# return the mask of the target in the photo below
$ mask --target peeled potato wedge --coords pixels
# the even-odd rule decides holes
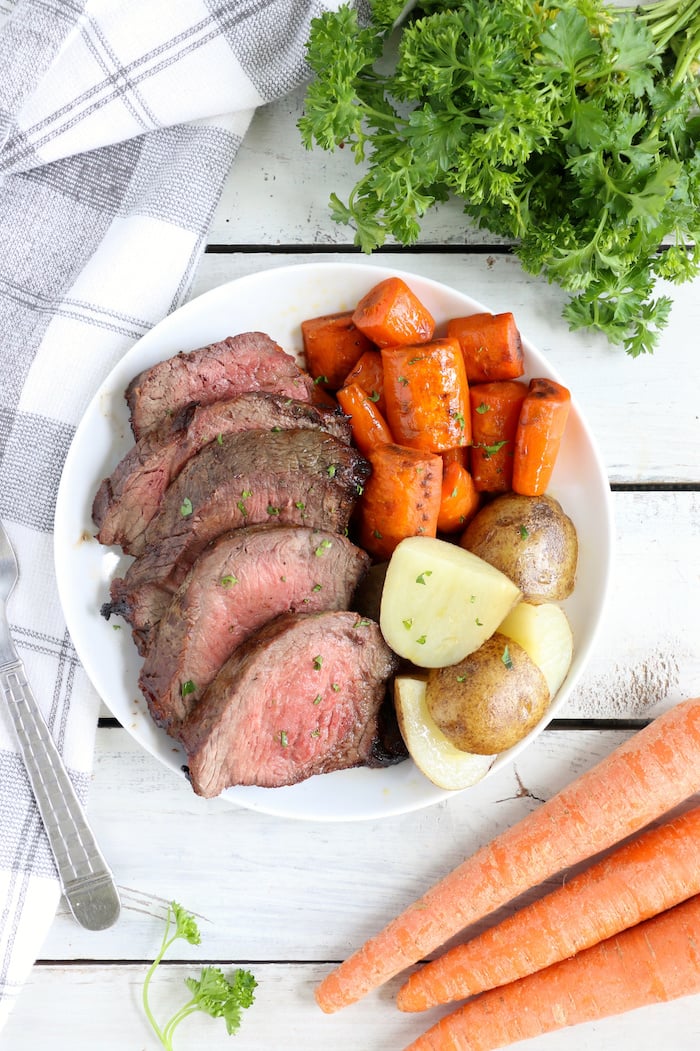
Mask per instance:
[[[488,771],[495,757],[468,753],[457,749],[436,726],[427,708],[425,680],[410,676],[397,676],[394,682],[394,700],[399,726],[410,755],[418,768],[436,786],[450,791],[467,788],[481,780]]]
[[[520,599],[522,593],[509,578],[479,557],[451,543],[430,537],[414,536],[402,540],[393,553],[388,565],[382,593],[379,623],[386,642],[400,656],[423,668],[435,668],[454,664],[481,646],[496,630],[501,622]]]
[[[573,655],[573,637],[567,617],[562,608],[552,603],[536,605],[522,601],[507,616],[498,628],[499,632],[517,642],[541,670],[547,682],[551,701],[559,690],[569,670]]]

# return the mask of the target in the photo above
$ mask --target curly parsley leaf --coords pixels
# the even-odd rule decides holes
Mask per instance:
[[[305,146],[348,147],[363,168],[346,203],[331,195],[332,219],[354,227],[356,244],[369,253],[391,237],[406,245],[416,242],[426,211],[451,196],[463,201],[465,214],[478,225],[511,242],[525,269],[558,283],[571,296],[563,314],[571,326],[596,329],[633,356],[652,351],[669,316],[669,299],[655,291],[656,280],[687,281],[700,273],[700,133],[698,65],[700,50],[700,2],[669,0],[621,11],[598,0],[419,0],[407,17],[401,2],[372,0],[368,26],[346,5],[313,21],[307,56],[314,73],[299,126]],[[390,32],[401,15],[399,33]]]
[[[160,948],[145,977],[142,993],[142,1000],[145,1013],[157,1037],[165,1051],[173,1051],[173,1038],[175,1030],[186,1017],[197,1012],[202,1012],[214,1018],[223,1017],[229,1035],[235,1034],[239,1029],[242,1018],[242,1011],[252,1005],[257,983],[251,972],[238,968],[228,980],[220,969],[209,966],[204,966],[198,979],[189,977],[184,981],[192,997],[162,1026],[157,1022],[151,1010],[149,998],[150,984],[158,966],[175,940],[182,939],[193,945],[200,944],[201,936],[194,916],[174,901],[168,905],[165,930]]]

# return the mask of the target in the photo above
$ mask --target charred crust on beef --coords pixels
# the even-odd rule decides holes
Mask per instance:
[[[220,442],[226,435],[254,429],[318,428],[350,444],[349,418],[336,411],[267,392],[252,391],[208,405],[186,405],[166,426],[162,425],[139,440],[125,455],[110,476],[101,483],[93,503],[92,514],[99,531],[96,538],[105,545],[120,545],[126,554],[138,555],[143,552],[145,530],[160,506],[166,491],[190,459],[212,441]]]
[[[274,617],[288,611],[310,612],[347,609],[352,592],[368,568],[369,556],[342,536],[299,526],[279,527],[259,526],[239,529],[218,538],[199,557],[170,604],[143,665],[139,682],[154,721],[173,736],[227,659],[244,640]],[[192,688],[183,693],[182,683],[192,684]]]
[[[385,694],[386,682],[395,669],[397,660],[384,641],[377,624],[348,611],[312,614],[286,613],[266,624],[239,647],[223,667],[183,726],[180,735],[185,747],[192,786],[197,795],[215,797],[228,786],[242,784],[276,787],[293,784],[316,774],[366,765],[374,752],[378,729],[378,714]]]
[[[311,378],[300,370],[294,359],[267,335],[261,332],[245,332],[188,352],[181,352],[143,371],[130,382],[125,393],[133,433],[137,440],[167,417],[171,418],[190,403],[208,404],[249,390],[261,390],[281,393],[301,401],[310,401],[313,388]]]

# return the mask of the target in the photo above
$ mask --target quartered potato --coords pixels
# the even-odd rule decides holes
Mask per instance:
[[[519,587],[525,600],[533,603],[561,601],[569,596],[574,588],[578,557],[578,541],[575,527],[556,500],[549,496],[530,496],[508,493],[494,499],[476,514],[461,537],[460,545],[500,570]]]
[[[535,605],[522,601],[508,615],[499,627],[499,632],[516,641],[527,653],[543,673],[547,682],[551,700],[556,695],[569,670],[573,655],[573,635],[566,615],[560,607],[552,603]]]
[[[477,783],[488,771],[495,757],[467,753],[456,748],[437,727],[432,718],[426,704],[426,680],[411,676],[397,676],[394,682],[394,698],[398,724],[408,751],[417,766],[425,776],[437,786],[446,790],[460,790]]]
[[[477,649],[454,666],[430,670],[427,677],[426,704],[437,727],[461,751],[490,755],[504,751],[519,742],[537,725],[550,703],[549,687],[543,673],[520,645],[506,635],[496,632]]]
[[[419,667],[434,668],[454,664],[482,645],[521,598],[520,590],[508,577],[479,557],[451,543],[423,536],[405,538],[393,552],[386,573],[382,594],[379,623],[385,640],[396,653]]]

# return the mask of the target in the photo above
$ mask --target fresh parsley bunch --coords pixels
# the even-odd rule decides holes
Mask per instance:
[[[699,103],[700,0],[660,0],[633,11],[610,8],[598,0],[420,0],[396,34],[391,31],[405,4],[399,0],[371,0],[372,22],[363,28],[348,5],[314,20],[306,53],[315,78],[310,83],[299,128],[307,148],[349,146],[364,169],[346,203],[331,195],[332,218],[355,227],[355,243],[370,253],[390,235],[405,245],[416,241],[427,209],[456,195],[473,222],[512,242],[524,268],[562,286],[571,295],[563,313],[573,329],[586,326],[599,330],[633,356],[652,351],[671,310],[670,298],[654,294],[658,277],[680,284],[700,272],[700,128]]]
[[[218,967],[204,966],[198,979],[188,977],[184,981],[192,997],[163,1025],[157,1022],[151,1009],[149,994],[151,980],[168,950],[176,940],[182,939],[193,945],[200,944],[201,936],[194,916],[174,901],[168,905],[165,930],[160,948],[145,977],[142,993],[142,1000],[145,1013],[154,1031],[165,1051],[172,1051],[174,1031],[184,1019],[193,1013],[202,1012],[215,1018],[223,1017],[229,1035],[234,1035],[239,1029],[242,1018],[242,1011],[252,1005],[257,982],[250,971],[237,968],[229,981]]]

